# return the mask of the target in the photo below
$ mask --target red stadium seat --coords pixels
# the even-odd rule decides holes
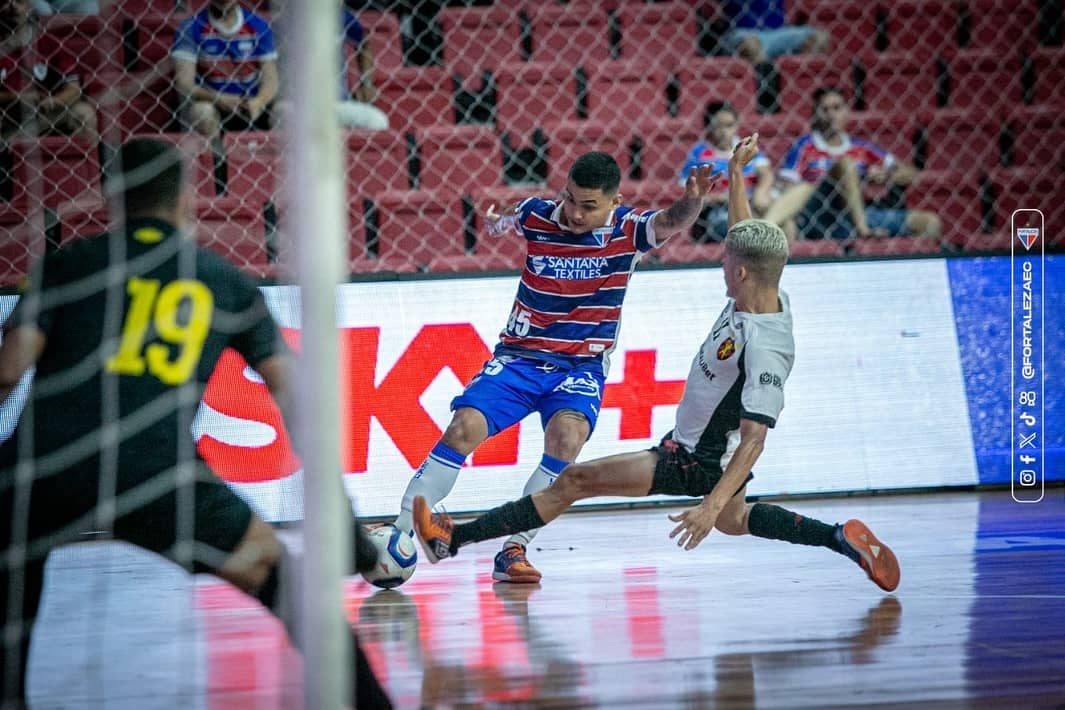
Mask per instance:
[[[906,201],[908,209],[923,209],[936,213],[943,221],[943,238],[958,246],[963,247],[981,232],[981,208],[978,185],[978,178],[976,174],[946,171],[920,172],[913,183],[907,190]]]
[[[622,204],[628,206],[640,209],[660,209],[668,207],[682,194],[682,190],[674,180],[651,180],[633,181],[623,180],[619,190],[621,197]]]
[[[17,285],[28,271],[32,263],[43,255],[45,243],[43,231],[42,215],[39,211],[34,215],[27,212],[24,205],[20,207],[0,202],[0,286],[9,287]]]
[[[171,75],[163,74],[157,76],[141,89],[130,92],[131,96],[126,97],[118,96],[113,98],[105,92],[97,98],[99,106],[98,115],[100,130],[106,136],[117,120],[117,127],[123,140],[137,134],[167,132],[177,128],[176,109],[179,100]],[[146,78],[146,74],[117,73],[101,76],[101,82],[108,86],[126,86]]]
[[[759,147],[770,161],[774,170],[778,170],[782,165],[791,146],[803,135],[809,133],[808,113],[792,113],[773,115],[753,115],[741,120],[740,135],[749,135],[755,132],[759,133]]]
[[[497,85],[498,90],[496,126],[499,133],[510,133],[513,147],[518,148],[529,144],[529,137],[534,128],[545,124],[576,119],[576,85],[572,67],[559,63],[530,62],[505,64],[500,69]]]
[[[116,25],[106,25],[99,16],[61,14],[42,17],[39,23],[39,33],[52,37],[74,56],[81,85],[84,91],[93,92],[100,86],[99,78],[102,74],[119,70],[121,66],[119,62],[121,55],[122,39]]]
[[[627,173],[628,165],[628,145],[632,136],[619,125],[616,129],[599,123],[591,122],[565,122],[548,127],[548,186],[552,191],[561,190],[565,185],[568,172],[572,164],[581,154],[591,151],[601,151],[614,156],[620,166],[623,175]]]
[[[398,19],[391,12],[359,11],[356,16],[363,27],[374,55],[374,64],[375,76],[380,79],[390,76],[393,71],[403,66],[403,53],[401,37]]]
[[[1010,54],[1015,55],[1021,51],[1027,52],[1035,48],[1038,40],[1038,22],[1035,2],[1031,0],[967,0],[971,19],[970,41],[968,46],[977,49],[990,50],[1003,55]]]
[[[459,194],[451,191],[410,190],[380,193],[376,198],[378,233],[376,249],[380,259],[397,265],[396,271],[424,271],[435,257],[448,255],[457,256],[465,253],[461,205]]]
[[[889,51],[904,52],[915,59],[928,58],[954,50],[957,46],[958,4],[953,0],[898,0],[882,4],[888,14],[887,31]]]
[[[160,62],[168,58],[173,44],[173,40],[178,28],[188,16],[171,13],[165,14],[155,12],[148,14],[135,14],[123,11],[132,27],[135,52],[133,56],[125,56],[126,65],[135,70],[144,70],[155,66]]]
[[[639,124],[635,132],[642,141],[641,163],[642,179],[662,182],[677,181],[688,153],[695,144],[704,140],[704,134],[701,128],[701,122],[697,125],[687,120],[671,119],[666,121],[651,121]]]
[[[580,7],[551,6],[544,4],[531,12],[533,53],[531,58],[535,61],[559,62],[571,67],[584,66],[590,68],[610,57],[610,42],[606,11],[601,8],[595,11]]]
[[[1000,120],[995,116],[957,110],[937,111],[927,125],[927,157],[925,169],[933,171],[956,170],[963,168],[972,173],[984,172],[1000,164],[998,139],[1001,128]]]
[[[1035,51],[1032,56],[1035,74],[1035,101],[1039,103],[1054,104],[1060,107],[1065,106],[1062,89],[1065,84],[1065,49],[1044,47]]]
[[[135,137],[143,137],[168,142],[178,147],[184,156],[188,180],[194,185],[197,196],[205,198],[213,198],[216,194],[214,176],[214,158],[207,139],[196,133],[146,133]]]
[[[684,1],[652,4],[639,4],[631,3],[623,5],[618,14],[621,35],[620,48],[621,59],[640,62],[645,66],[660,65],[667,68],[683,66],[696,58],[696,19],[692,6]]]
[[[279,135],[268,132],[249,131],[224,134],[224,143],[228,176],[227,195],[260,211],[265,203],[274,200],[283,179],[282,166],[280,161],[281,139]]]
[[[197,205],[198,223],[195,236],[201,245],[218,253],[246,272],[258,276],[268,274],[268,263],[265,239],[265,225],[261,208],[257,209],[245,201],[231,197],[199,201]]]
[[[407,147],[404,137],[396,131],[377,131],[351,130],[346,133],[347,155],[346,168],[349,194],[354,197],[371,197],[379,192],[391,190],[404,190],[410,187],[407,157]]]
[[[1065,115],[1059,107],[1045,105],[1017,107],[1010,120],[1014,136],[1012,154],[1012,166],[1038,167],[1059,173],[1065,172]]]
[[[588,91],[589,121],[615,125],[631,125],[631,117],[637,116],[647,120],[664,120],[668,117],[666,92],[667,84],[667,72],[648,66],[644,61],[614,61],[600,63],[589,76]]]
[[[865,0],[802,0],[788,3],[790,22],[805,24],[822,29],[829,35],[829,53],[835,62],[846,65],[850,57],[873,49],[876,34],[877,4]]]
[[[365,220],[365,212],[362,199],[350,199],[348,203],[348,237],[349,271],[356,274],[361,265],[356,263],[369,258]]]
[[[724,245],[720,243],[696,243],[686,234],[676,234],[662,245],[651,251],[648,256],[663,264],[693,264],[720,263],[724,252]]]
[[[466,78],[479,76],[482,70],[489,69],[494,71],[504,62],[521,61],[520,44],[521,32],[516,11],[510,9],[491,7],[479,8],[445,8],[438,14],[444,37],[443,58],[449,72],[457,73]]]
[[[502,171],[503,159],[500,141],[490,126],[463,125],[427,128],[417,133],[421,169],[419,186],[424,189],[448,188],[465,194],[480,186],[490,187],[502,184]]]
[[[491,271],[511,271],[516,269],[512,262],[501,255],[493,253],[489,253],[485,255],[470,254],[433,257],[428,266],[428,272],[468,272]]]
[[[402,133],[437,124],[450,125],[454,123],[451,82],[444,69],[437,67],[406,67],[396,69],[385,75],[376,74],[379,97],[376,105],[389,116],[389,127]]]
[[[678,68],[678,79],[680,84],[679,117],[692,122],[694,127],[701,127],[706,103],[725,100],[733,104],[741,114],[741,119],[754,113],[756,106],[756,78],[749,64],[739,58],[716,58],[693,59]]]
[[[88,204],[98,205],[103,203],[100,179],[100,165],[96,146],[83,137],[45,136],[37,139],[17,139],[11,143],[14,165],[14,190],[13,203],[22,205],[31,191],[39,195],[43,205],[51,208],[62,209]]]
[[[856,112],[851,115],[847,131],[851,136],[868,140],[887,151],[902,161],[912,162],[915,133],[918,125],[916,118],[911,114],[900,113]]]
[[[863,256],[890,256],[919,255],[923,254],[930,255],[939,254],[940,246],[935,240],[912,237],[893,237],[881,239],[875,238],[858,240],[853,244],[853,254]]]
[[[931,58],[915,58],[906,52],[887,52],[880,54],[871,54],[861,60],[867,72],[863,85],[866,110],[907,113],[924,110],[931,110],[936,107],[935,64]]]
[[[835,258],[843,256],[844,252],[843,244],[839,240],[829,239],[794,240],[789,246],[789,259],[812,259]]]
[[[953,107],[970,107],[985,112],[1020,104],[1022,99],[1022,90],[1019,60],[1015,57],[1005,56],[993,50],[960,50],[949,61],[950,90],[949,105]]]
[[[849,103],[853,96],[851,67],[844,63],[839,63],[822,56],[789,55],[778,58],[776,62],[781,82],[779,102],[783,111],[809,114],[812,108],[812,96],[815,89],[825,86],[834,86],[843,91]]]
[[[110,219],[107,206],[103,204],[88,204],[81,206],[69,207],[61,211],[58,216],[61,243],[66,244],[73,241],[103,233],[110,228]]]
[[[1045,233],[1051,244],[1065,245],[1065,237],[1061,228],[1065,221],[1065,202],[1061,198],[1062,173],[1038,168],[997,168],[989,172],[989,179],[994,201],[994,234],[1004,236],[1003,248],[1009,248],[1011,216],[1016,209],[1037,209],[1043,212]]]

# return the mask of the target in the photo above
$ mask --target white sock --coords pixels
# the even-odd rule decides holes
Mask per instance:
[[[530,495],[551,486],[562,470],[570,463],[544,454],[540,464],[530,477],[524,488],[523,495]],[[519,544],[527,547],[538,533],[540,528],[513,534],[504,544]]]
[[[439,441],[409,482],[402,499],[401,512],[394,522],[395,527],[413,535],[413,501],[416,496],[423,496],[432,507],[445,498],[453,488],[465,457]]]

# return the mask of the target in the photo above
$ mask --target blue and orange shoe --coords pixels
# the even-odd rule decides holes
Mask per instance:
[[[891,549],[877,538],[865,524],[858,520],[853,519],[836,526],[835,536],[845,554],[856,562],[867,574],[870,579],[885,591],[892,592],[899,586],[901,573],[897,558]]]
[[[509,543],[495,557],[492,578],[497,581],[525,584],[539,584],[542,574],[526,559],[526,546],[516,543]]]
[[[416,496],[413,502],[413,517],[414,531],[421,544],[426,556],[433,565],[441,559],[451,557],[451,534],[455,524],[447,513],[433,513],[426,499],[421,496]]]

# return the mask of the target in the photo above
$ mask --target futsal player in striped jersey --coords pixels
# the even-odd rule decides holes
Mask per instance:
[[[730,226],[725,242],[724,275],[729,301],[694,358],[677,414],[676,425],[656,447],[638,452],[611,456],[567,466],[551,487],[494,509],[468,523],[456,526],[446,513],[432,513],[429,500],[417,497],[413,502],[415,530],[431,563],[453,555],[465,544],[538,528],[554,519],[579,499],[600,496],[684,495],[703,498],[701,503],[669,519],[678,524],[669,535],[690,551],[715,528],[726,534],[753,536],[827,548],[853,559],[882,590],[893,591],[901,580],[896,555],[858,519],[834,526],[767,503],[746,504],[746,489],[770,428],[774,427],[784,406],[784,388],[795,358],[789,298],[778,286],[788,254],[788,242],[781,228],[770,222],[752,219],[741,170],[757,153],[757,133],[738,144],[728,165]]]
[[[432,506],[443,500],[455,485],[461,465],[480,443],[536,412],[545,430],[543,458],[525,486],[526,495],[548,488],[567,465],[574,461],[597,423],[610,354],[618,337],[622,305],[630,278],[642,254],[692,226],[718,179],[707,165],[691,170],[683,187],[683,195],[666,210],[643,210],[621,205],[619,166],[609,154],[593,152],[579,156],[569,171],[566,186],[557,200],[528,198],[500,216],[492,205],[487,214],[490,232],[497,235],[514,230],[527,241],[527,256],[517,294],[493,357],[452,402],[453,417],[443,435],[408,484],[395,525],[408,533],[413,533],[413,501],[420,496]],[[542,574],[528,561],[525,550],[537,531],[529,529],[510,537],[494,560],[493,579],[507,582],[538,583]]]

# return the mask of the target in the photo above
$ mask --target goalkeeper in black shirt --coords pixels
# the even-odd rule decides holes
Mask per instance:
[[[232,346],[262,377],[284,414],[288,409],[289,354],[256,286],[223,258],[198,246],[185,231],[191,191],[186,187],[181,157],[175,146],[140,138],[122,146],[119,192],[125,207],[125,229],[76,242],[45,257],[31,272],[24,292],[5,325],[0,350],[0,400],[6,399],[28,368],[37,367],[26,408],[12,437],[0,446],[0,616],[3,620],[3,652],[0,675],[4,704],[22,705],[30,635],[41,597],[45,561],[49,551],[90,531],[102,531],[169,558],[190,571],[213,573],[263,601],[293,631],[296,567],[270,527],[198,458],[190,430],[206,383],[224,349]],[[356,642],[354,699],[358,707],[390,707]],[[358,568],[373,564],[377,556],[355,524]]]

